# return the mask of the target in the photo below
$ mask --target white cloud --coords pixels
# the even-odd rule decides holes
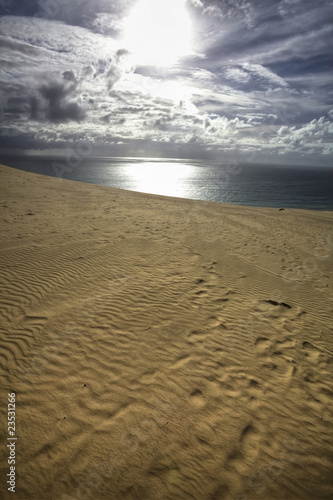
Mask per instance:
[[[282,40],[273,41],[265,43],[259,50],[255,49],[250,49],[246,52],[251,58],[253,62],[263,64],[277,63],[278,62],[282,63],[300,58],[309,59],[317,56],[327,49],[327,42],[333,37],[333,25],[326,25],[311,31],[293,35],[291,34]]]
[[[238,83],[244,83],[248,82],[251,78],[250,74],[242,69],[237,67],[227,67],[224,73],[225,77],[228,79]]]
[[[258,77],[271,85],[276,85],[282,87],[287,87],[288,83],[282,78],[267,68],[260,64],[252,64],[247,62],[242,64],[242,68],[253,76]]]
[[[239,18],[244,21],[248,25],[252,25],[252,18],[254,14],[254,10],[251,2],[244,0],[226,0],[223,2],[219,2],[212,0],[209,1],[205,0],[189,0],[195,7],[202,9],[202,14],[216,19],[218,21],[222,19],[234,17]]]
[[[74,64],[75,66],[100,59],[109,57],[111,53],[121,48],[118,42],[109,37],[105,37],[99,34],[93,33],[87,29],[75,26],[75,27],[60,23],[59,21],[47,20],[39,18],[30,18],[10,16],[0,18],[0,31],[4,42],[18,52],[24,52],[31,51],[32,61],[34,65],[38,65],[38,60],[33,57],[37,55],[42,58],[39,64],[39,68],[59,67],[62,64]],[[26,58],[24,63],[28,66],[31,62]]]
[[[124,20],[119,14],[117,15],[104,12],[99,12],[96,16],[91,23],[91,27],[100,33],[104,35],[110,35],[114,32],[120,32],[123,28]]]
[[[271,144],[279,145],[283,146],[285,151],[293,151],[306,152],[312,149],[317,151],[320,150],[323,154],[328,154],[327,151],[330,151],[330,146],[333,140],[333,122],[326,120],[323,116],[318,119],[315,119],[308,123],[298,128],[295,126],[283,126],[277,131],[277,135],[270,140]]]

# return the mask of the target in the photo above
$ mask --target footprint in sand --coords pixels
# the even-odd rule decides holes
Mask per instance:
[[[327,355],[323,350],[318,348],[313,344],[307,341],[304,341],[301,346],[302,348],[301,352],[303,357],[302,368],[304,372],[305,380],[312,382],[317,377],[312,375],[312,371],[317,372],[320,367],[325,370],[329,369],[328,365],[333,361],[333,358]]]
[[[205,339],[207,335],[207,333],[200,330],[192,330],[187,336],[187,341],[192,344],[197,343],[202,343]]]
[[[231,465],[238,470],[242,470],[244,466],[244,461],[247,466],[253,465],[257,459],[259,454],[259,433],[252,424],[248,424],[242,431],[238,442],[235,447],[231,452],[228,457],[227,461]]]
[[[205,406],[206,402],[203,393],[198,389],[194,389],[190,395],[189,401],[192,405],[194,407],[198,409],[199,409]]]
[[[271,345],[271,340],[265,337],[258,337],[255,342],[254,344],[257,350],[257,351],[260,355],[265,354],[267,354],[267,352],[269,348]]]
[[[318,361],[320,356],[320,350],[318,349],[312,344],[310,342],[304,341],[302,344],[302,348],[304,355],[313,361]]]
[[[256,399],[261,397],[263,392],[261,386],[260,382],[254,379],[250,379],[248,383],[247,393],[248,393],[251,400],[256,400]]]
[[[275,341],[266,337],[258,337],[254,344],[259,356],[265,361],[262,365],[262,368],[266,370],[275,371],[278,375],[282,375],[288,379],[289,379],[296,373],[295,360],[294,362],[293,352],[296,342],[290,337],[283,338],[280,340]]]
[[[244,459],[247,463],[253,463],[257,459],[259,452],[259,434],[255,427],[251,424],[248,424],[243,430],[241,434],[240,441],[240,450],[242,455]]]
[[[202,284],[206,281],[203,279],[199,278],[195,280],[195,283],[198,284]]]
[[[210,317],[209,317],[207,321],[207,325],[209,328],[213,328],[217,327],[221,324],[222,318],[220,320],[218,317],[212,316]]]

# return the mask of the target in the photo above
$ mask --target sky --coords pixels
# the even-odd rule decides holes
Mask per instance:
[[[333,165],[333,58],[333,0],[0,0],[0,154],[64,154],[74,150],[80,155],[213,159],[308,165]]]

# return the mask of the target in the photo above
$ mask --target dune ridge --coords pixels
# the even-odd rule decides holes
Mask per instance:
[[[1,187],[1,302],[0,361],[3,402],[0,409],[1,434],[6,441],[7,392],[17,393],[17,499],[74,500],[103,499],[291,500],[330,499],[333,493],[333,419],[332,252],[332,213],[226,205],[143,194],[46,177],[0,166]],[[1,498],[12,498],[5,485],[8,471],[6,450],[1,447]]]

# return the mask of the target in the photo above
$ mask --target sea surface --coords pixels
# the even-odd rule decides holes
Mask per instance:
[[[265,164],[232,163],[213,161],[142,158],[86,158],[77,154],[64,157],[20,156],[0,156],[0,163],[23,170],[56,177],[128,190],[185,198],[244,205],[323,210],[333,210],[333,168],[319,167],[282,166]]]

